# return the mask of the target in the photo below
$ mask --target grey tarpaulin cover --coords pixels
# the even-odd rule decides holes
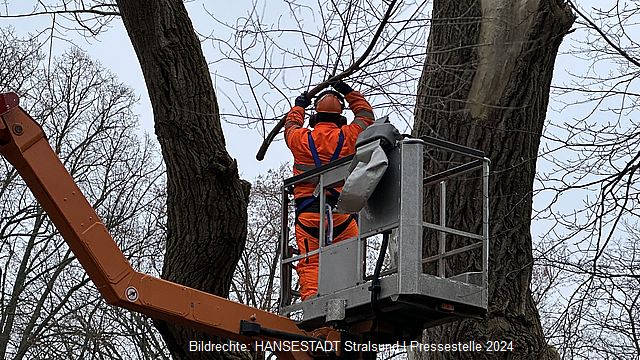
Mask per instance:
[[[344,185],[337,204],[337,211],[348,213],[357,212],[362,209],[375,189],[388,166],[388,159],[381,145],[381,140],[376,140],[365,145],[358,147],[354,158],[350,166],[350,173]]]

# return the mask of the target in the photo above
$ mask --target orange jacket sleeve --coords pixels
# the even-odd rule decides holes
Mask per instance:
[[[285,127],[284,137],[285,135],[285,141],[287,145],[290,149],[298,149],[300,146],[304,135],[305,137],[309,129],[303,128],[304,120],[305,109],[299,106],[293,106],[287,115],[285,124],[284,129]]]
[[[375,119],[372,107],[369,103],[359,91],[352,91],[345,96],[345,99],[348,103],[354,115],[354,120],[348,125],[342,127],[342,129],[346,139],[349,143],[354,144],[358,135],[365,129],[374,122]]]

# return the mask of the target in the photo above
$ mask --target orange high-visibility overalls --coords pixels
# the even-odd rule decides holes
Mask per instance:
[[[340,127],[333,123],[327,122],[318,122],[313,130],[303,128],[305,109],[299,106],[294,106],[288,114],[285,126],[285,140],[294,157],[293,175],[298,175],[332,161],[355,153],[355,143],[358,136],[364,129],[373,123],[374,117],[371,106],[359,91],[352,91],[344,96],[355,117],[351,124]],[[294,195],[296,206],[296,220],[295,231],[297,244],[301,254],[316,250],[319,246],[319,228],[320,216],[319,201],[313,197],[313,193],[317,184],[310,182],[296,185],[294,189]],[[300,260],[297,266],[301,296],[303,300],[317,293],[318,271],[318,254]],[[358,235],[358,227],[353,214],[333,214],[333,243],[354,237]],[[341,187],[327,190],[327,203],[335,206]]]

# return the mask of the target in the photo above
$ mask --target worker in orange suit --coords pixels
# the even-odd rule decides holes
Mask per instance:
[[[295,98],[295,105],[288,113],[285,124],[285,140],[294,157],[293,174],[297,175],[354,153],[357,136],[374,121],[373,109],[360,92],[354,90],[343,81],[332,84],[334,90],[327,90],[317,95],[314,103],[316,113],[310,116],[309,125],[313,130],[303,127],[306,108],[312,103],[305,93]],[[313,195],[317,185],[317,181],[297,184],[294,189],[296,212],[295,231],[298,248],[302,254],[319,249],[319,232],[320,214],[325,214],[325,209],[319,209],[319,197]],[[318,254],[298,261],[297,269],[299,280],[301,298],[304,300],[317,294],[318,272]],[[358,236],[358,229],[355,214],[332,214],[333,229],[326,229],[325,234],[332,231],[332,243]],[[341,188],[326,189],[326,203],[330,206],[336,205]],[[345,99],[354,115],[354,119],[349,125],[342,113],[345,107]],[[330,223],[325,217],[325,224]]]

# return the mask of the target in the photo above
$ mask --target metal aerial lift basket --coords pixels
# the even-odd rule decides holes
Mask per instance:
[[[379,342],[390,342],[417,335],[422,329],[466,317],[481,317],[486,313],[488,302],[489,207],[489,159],[480,151],[430,137],[404,139],[386,153],[389,165],[375,190],[359,214],[359,236],[330,245],[321,240],[319,250],[300,255],[290,232],[293,188],[296,184],[311,180],[318,182],[319,188],[324,189],[341,184],[349,174],[350,157],[285,180],[282,192],[281,275],[280,314],[294,317],[302,329],[312,329],[330,323],[360,334],[371,333]],[[474,178],[478,188],[481,229],[479,233],[447,226],[447,183],[463,177]],[[319,254],[318,295],[302,302],[296,289],[295,265],[300,261],[314,254]],[[474,258],[479,268],[461,273],[446,274],[446,260],[461,255]],[[439,204],[438,220],[423,218],[424,189],[435,185]],[[370,274],[372,260],[368,244],[382,235],[386,237],[382,251],[387,269],[383,271],[379,268],[383,258],[379,256],[377,268]],[[443,161],[437,173],[425,174],[423,168],[424,160],[430,161],[433,152],[445,153],[447,159],[458,158],[463,160]],[[319,191],[320,210],[325,208],[325,191]],[[321,216],[320,239],[325,239],[325,219]],[[425,243],[434,253],[428,253]],[[447,238],[456,238],[455,244]],[[389,252],[384,254],[387,243]]]

